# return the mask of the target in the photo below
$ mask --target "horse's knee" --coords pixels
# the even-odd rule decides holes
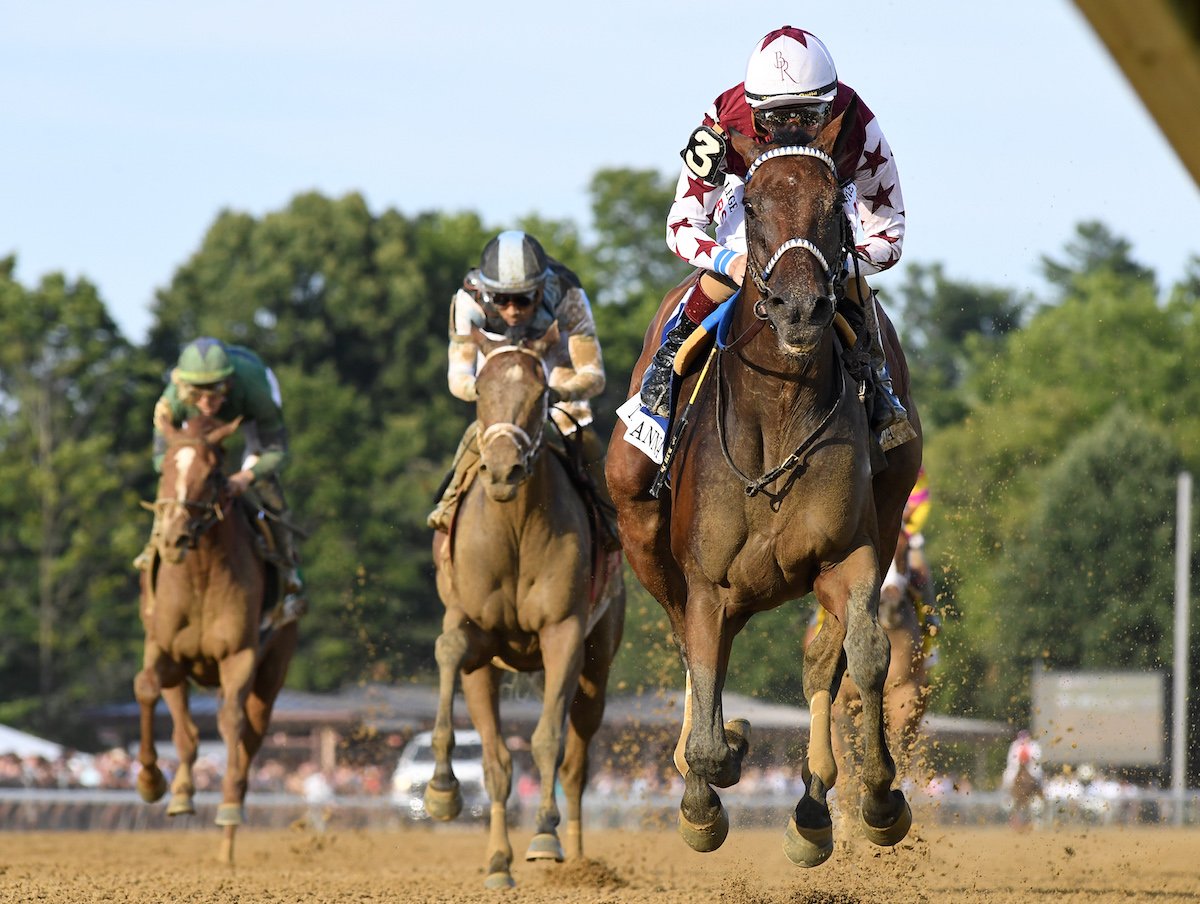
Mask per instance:
[[[156,674],[152,670],[144,669],[137,674],[134,681],[135,698],[141,703],[152,704],[161,696],[161,684]]]

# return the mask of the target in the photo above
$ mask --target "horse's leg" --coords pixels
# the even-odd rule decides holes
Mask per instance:
[[[462,675],[462,688],[472,723],[481,737],[483,766],[486,787],[491,801],[487,865],[486,887],[495,889],[512,887],[514,883],[510,871],[513,853],[508,835],[507,814],[507,802],[512,788],[512,760],[499,729],[499,707],[500,669],[489,663],[475,670]]]
[[[888,749],[883,716],[883,695],[890,658],[890,644],[886,630],[878,624],[878,566],[873,547],[863,545],[827,574],[835,573],[846,589],[847,638],[845,645],[848,672],[858,688],[862,704],[863,763],[862,776],[867,795],[863,798],[860,813],[860,824],[869,840],[880,845],[894,845],[904,838],[911,824],[911,811],[901,791],[892,787],[896,774],[895,764]]]
[[[912,768],[920,725],[925,710],[927,677],[921,644],[922,640],[921,629],[912,606],[906,599],[903,604],[907,614],[898,626],[888,631],[891,648],[891,656],[884,693],[885,719],[890,744],[898,761],[898,770],[903,773]]]
[[[846,664],[843,648],[846,632],[842,620],[832,612],[826,612],[820,629],[805,648],[803,675],[804,692],[810,708],[809,747],[802,771],[806,786],[805,793],[798,802],[785,834],[784,851],[790,862],[803,867],[812,867],[823,863],[833,851],[832,823],[826,795],[837,784],[838,760],[834,750],[833,702],[838,696]],[[830,589],[826,581],[818,578],[816,590],[818,599],[824,601]]]
[[[172,737],[179,759],[179,766],[171,786],[172,798],[166,811],[169,816],[196,813],[193,799],[194,791],[193,770],[197,755],[199,740],[199,731],[190,713],[188,685],[186,680],[180,680],[178,684],[163,688],[163,697],[171,714],[173,723]]]
[[[215,823],[224,828],[222,844],[218,856],[219,862],[232,865],[234,835],[237,827],[245,821],[246,816],[242,803],[244,799],[248,765],[242,757],[241,740],[246,720],[246,704],[253,678],[256,656],[255,648],[244,648],[219,661],[218,670],[222,699],[217,715],[218,730],[226,746],[227,762],[222,784],[222,802],[218,807]]]
[[[138,775],[137,788],[140,796],[147,802],[157,802],[167,791],[167,783],[157,763],[157,753],[154,741],[154,711],[162,692],[161,670],[169,668],[169,662],[156,643],[147,638],[144,645],[143,668],[135,677],[134,688],[140,711],[140,744],[137,758],[142,768]]]
[[[567,804],[566,856],[575,859],[582,856],[581,798],[588,779],[588,749],[591,740],[600,726],[605,706],[607,682],[612,661],[619,647],[624,621],[625,600],[623,593],[611,600],[604,616],[593,629],[586,642],[583,668],[570,712],[565,752],[560,774]]]
[[[260,748],[268,728],[274,703],[285,682],[289,664],[296,647],[298,637],[297,622],[293,621],[284,625],[273,633],[255,671],[253,685],[246,700],[245,712],[246,716],[241,739],[241,755],[244,759],[248,771],[253,760]],[[247,783],[243,786],[241,803],[244,804]]]
[[[454,746],[453,711],[453,698],[456,681],[463,670],[476,668],[487,660],[482,653],[483,639],[462,610],[451,606],[444,615],[442,633],[435,643],[435,656],[439,671],[439,699],[431,741],[435,759],[435,772],[426,787],[423,798],[424,805],[431,818],[438,821],[447,821],[456,818],[462,810],[462,799],[459,784],[453,772],[451,757]]]
[[[740,781],[742,761],[749,747],[749,723],[740,718],[723,725],[721,696],[733,638],[737,629],[726,618],[724,606],[713,586],[690,587],[686,625],[686,650],[691,693],[691,720],[684,755],[688,768],[679,819],[680,834],[695,851],[708,852],[720,847],[728,833],[728,817],[718,796],[711,786],[728,787]]]
[[[541,779],[541,797],[536,818],[536,833],[525,856],[527,860],[552,859],[561,862],[565,857],[556,831],[561,818],[555,798],[555,785],[564,750],[564,730],[567,713],[578,687],[583,663],[584,640],[582,619],[572,616],[559,623],[544,627],[539,633],[545,677],[542,712],[531,739],[531,751]]]

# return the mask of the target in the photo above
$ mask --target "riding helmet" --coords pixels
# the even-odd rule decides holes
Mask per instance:
[[[234,371],[234,366],[226,348],[218,339],[203,337],[190,342],[182,351],[175,371],[179,379],[189,384],[202,385],[216,383],[229,377]]]
[[[483,250],[479,270],[480,279],[485,289],[494,294],[516,294],[532,292],[541,286],[547,275],[547,256],[538,241],[526,233],[514,230],[501,233],[490,241]]]
[[[805,104],[829,104],[836,98],[838,82],[833,58],[826,46],[814,35],[801,29],[785,26],[767,34],[757,43],[748,63],[744,86],[747,103],[756,110]]]

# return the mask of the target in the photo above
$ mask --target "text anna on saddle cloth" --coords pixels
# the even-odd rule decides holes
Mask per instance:
[[[574,272],[546,255],[536,238],[519,231],[506,231],[493,239],[484,247],[479,268],[470,270],[451,301],[448,381],[451,394],[470,403],[476,400],[475,376],[483,357],[471,333],[473,327],[493,339],[511,341],[540,337],[557,323],[559,340],[545,355],[552,404],[551,419],[561,435],[581,441],[583,467],[594,486],[602,523],[602,540],[609,549],[617,549],[614,511],[605,480],[605,446],[594,431],[589,399],[604,391],[605,377],[601,351],[588,298]],[[477,467],[481,458],[476,440],[477,422],[471,423],[467,429],[455,455],[452,473],[446,488],[427,522],[432,529],[447,532],[466,482]]]
[[[744,81],[719,95],[681,153],[684,163],[667,220],[666,243],[676,255],[704,272],[685,296],[684,312],[644,374],[640,400],[654,415],[668,415],[671,363],[676,352],[701,321],[741,286],[746,270],[745,220],[742,199],[747,167],[738,154],[727,154],[726,136],[733,129],[764,144],[770,141],[808,144],[827,122],[843,113],[856,93],[838,80],[831,53],[817,37],[801,29],[785,26],[769,33],[754,46]],[[874,310],[863,313],[862,302],[874,295],[863,277],[889,269],[900,259],[905,228],[904,206],[895,160],[876,118],[859,96],[852,133],[836,160],[847,215],[854,229],[855,252],[849,259],[845,297],[855,304],[838,306],[852,324],[865,318],[873,333],[872,353],[876,391],[871,421],[876,434],[905,421],[907,414],[892,390]],[[706,231],[715,223],[715,236]]]

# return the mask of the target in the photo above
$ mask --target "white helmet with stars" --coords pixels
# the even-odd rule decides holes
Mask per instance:
[[[838,80],[833,58],[824,44],[809,32],[788,25],[768,33],[758,42],[750,58],[745,79],[745,93],[748,104],[755,110],[806,104],[830,104],[837,94]]]

